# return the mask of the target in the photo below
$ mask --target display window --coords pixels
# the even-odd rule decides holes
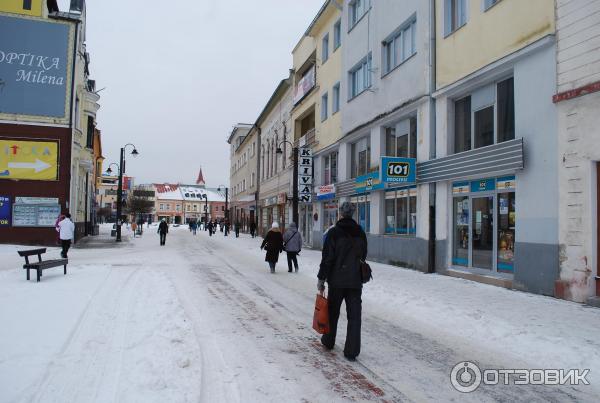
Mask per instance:
[[[355,208],[354,216],[353,217],[358,224],[362,227],[365,232],[370,233],[370,205],[371,201],[370,199],[370,195],[361,195],[359,196],[355,196],[351,198],[351,202]]]
[[[453,183],[452,214],[452,261],[453,265],[494,272],[514,274],[514,255],[516,212],[516,181],[514,176],[486,179],[467,182]]]
[[[416,235],[417,216],[416,205],[417,192],[416,187],[412,187],[399,189],[386,192],[385,209],[386,219],[385,234]]]

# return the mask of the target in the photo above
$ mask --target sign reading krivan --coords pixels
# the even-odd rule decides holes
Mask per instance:
[[[313,183],[313,165],[312,150],[307,147],[299,148],[298,175],[298,192],[299,202],[304,203],[312,203]]]
[[[58,154],[59,146],[58,141],[24,141],[0,139],[0,179],[39,180],[53,181],[58,180]]]

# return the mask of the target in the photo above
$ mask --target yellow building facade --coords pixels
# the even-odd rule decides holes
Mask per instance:
[[[477,0],[462,0],[455,1],[437,0],[437,21],[436,26],[437,38],[437,87],[442,88],[486,66],[492,62],[515,52],[550,34],[555,32],[554,0],[499,0],[495,1]],[[451,10],[452,4],[464,4],[465,10]]]
[[[0,12],[4,12],[9,13],[25,15],[39,17],[43,16],[43,7],[45,4],[45,0],[2,0],[0,3]]]

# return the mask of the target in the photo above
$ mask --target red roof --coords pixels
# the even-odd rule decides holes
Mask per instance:
[[[197,180],[196,179],[196,184],[199,185],[205,185],[205,182],[203,176],[202,168],[200,168]]]
[[[174,191],[178,189],[179,185],[177,184],[154,184],[155,188],[156,188],[157,192],[161,193],[165,193]]]

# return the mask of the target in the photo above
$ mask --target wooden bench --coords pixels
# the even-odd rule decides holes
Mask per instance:
[[[18,253],[20,256],[25,258],[25,264],[23,265],[23,269],[27,270],[27,280],[30,280],[30,270],[36,270],[37,274],[37,282],[39,282],[42,275],[42,271],[51,268],[55,267],[64,266],[64,275],[68,274],[67,273],[67,269],[68,259],[62,259],[44,260],[43,262],[41,255],[46,253],[46,248],[37,249],[18,251]],[[38,255],[38,262],[34,262],[30,263],[29,257],[34,255]]]

